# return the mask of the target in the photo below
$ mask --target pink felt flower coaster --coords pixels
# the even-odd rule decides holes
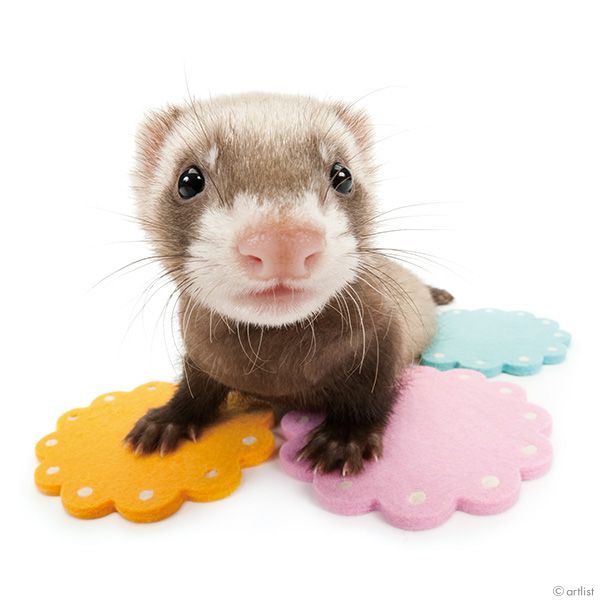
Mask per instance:
[[[430,367],[417,366],[408,370],[405,388],[397,403],[384,437],[384,456],[377,462],[369,462],[361,475],[343,478],[339,474],[314,475],[305,463],[296,461],[296,453],[302,447],[306,434],[323,420],[321,416],[296,412],[288,413],[280,423],[286,440],[280,451],[281,464],[287,473],[300,480],[312,481],[319,502],[326,508],[338,514],[352,515],[379,510],[393,526],[414,530],[432,528],[444,522],[457,510],[479,515],[494,514],[505,510],[517,501],[522,480],[539,477],[549,469],[552,458],[552,448],[547,436],[551,428],[551,418],[543,408],[526,402],[525,391],[515,384],[502,381],[490,381],[476,371],[461,369],[442,372]]]

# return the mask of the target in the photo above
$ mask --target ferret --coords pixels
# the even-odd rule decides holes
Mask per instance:
[[[376,207],[374,196],[373,130],[367,114],[351,105],[300,96],[250,93],[170,106],[146,117],[138,132],[134,184],[139,220],[179,295],[178,312],[184,351],[182,373],[171,401],[140,418],[124,441],[139,454],[172,452],[183,439],[197,440],[204,428],[219,419],[221,405],[232,389],[262,400],[283,411],[294,409],[323,413],[324,421],[309,434],[297,457],[318,472],[360,473],[366,462],[383,456],[382,437],[398,394],[401,402],[403,372],[426,348],[435,332],[436,304],[447,304],[453,297],[445,291],[429,287],[401,265],[379,253],[375,241]]]

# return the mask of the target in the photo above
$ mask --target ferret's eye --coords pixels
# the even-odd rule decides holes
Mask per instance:
[[[205,178],[201,170],[196,166],[191,166],[184,171],[180,176],[178,182],[178,191],[179,195],[182,200],[190,200],[203,191],[206,183]]]
[[[330,175],[331,185],[335,191],[341,194],[350,194],[353,188],[353,179],[350,170],[340,163],[336,163],[331,167]]]

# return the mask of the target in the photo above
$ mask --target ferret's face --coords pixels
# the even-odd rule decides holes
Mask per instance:
[[[221,98],[152,115],[143,125],[139,137],[139,161],[136,176],[136,189],[141,220],[163,262],[185,294],[224,317],[239,322],[267,326],[283,326],[315,315],[345,287],[355,280],[360,257],[359,248],[369,231],[372,208],[369,192],[373,172],[369,161],[370,129],[363,115],[337,104],[323,103],[304,97],[253,94]]]

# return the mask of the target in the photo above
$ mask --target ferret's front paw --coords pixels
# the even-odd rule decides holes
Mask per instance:
[[[162,455],[174,451],[183,439],[196,440],[200,433],[200,428],[194,424],[183,425],[174,421],[170,412],[170,407],[167,405],[150,410],[144,416],[140,418],[124,440],[137,454],[150,454],[157,451]]]
[[[342,425],[337,425],[326,421],[308,434],[308,440],[297,456],[297,460],[308,460],[311,466],[315,472],[327,472],[340,471],[343,476],[356,474],[363,470],[365,460],[377,459],[382,455],[382,433],[371,429],[364,429]]]

